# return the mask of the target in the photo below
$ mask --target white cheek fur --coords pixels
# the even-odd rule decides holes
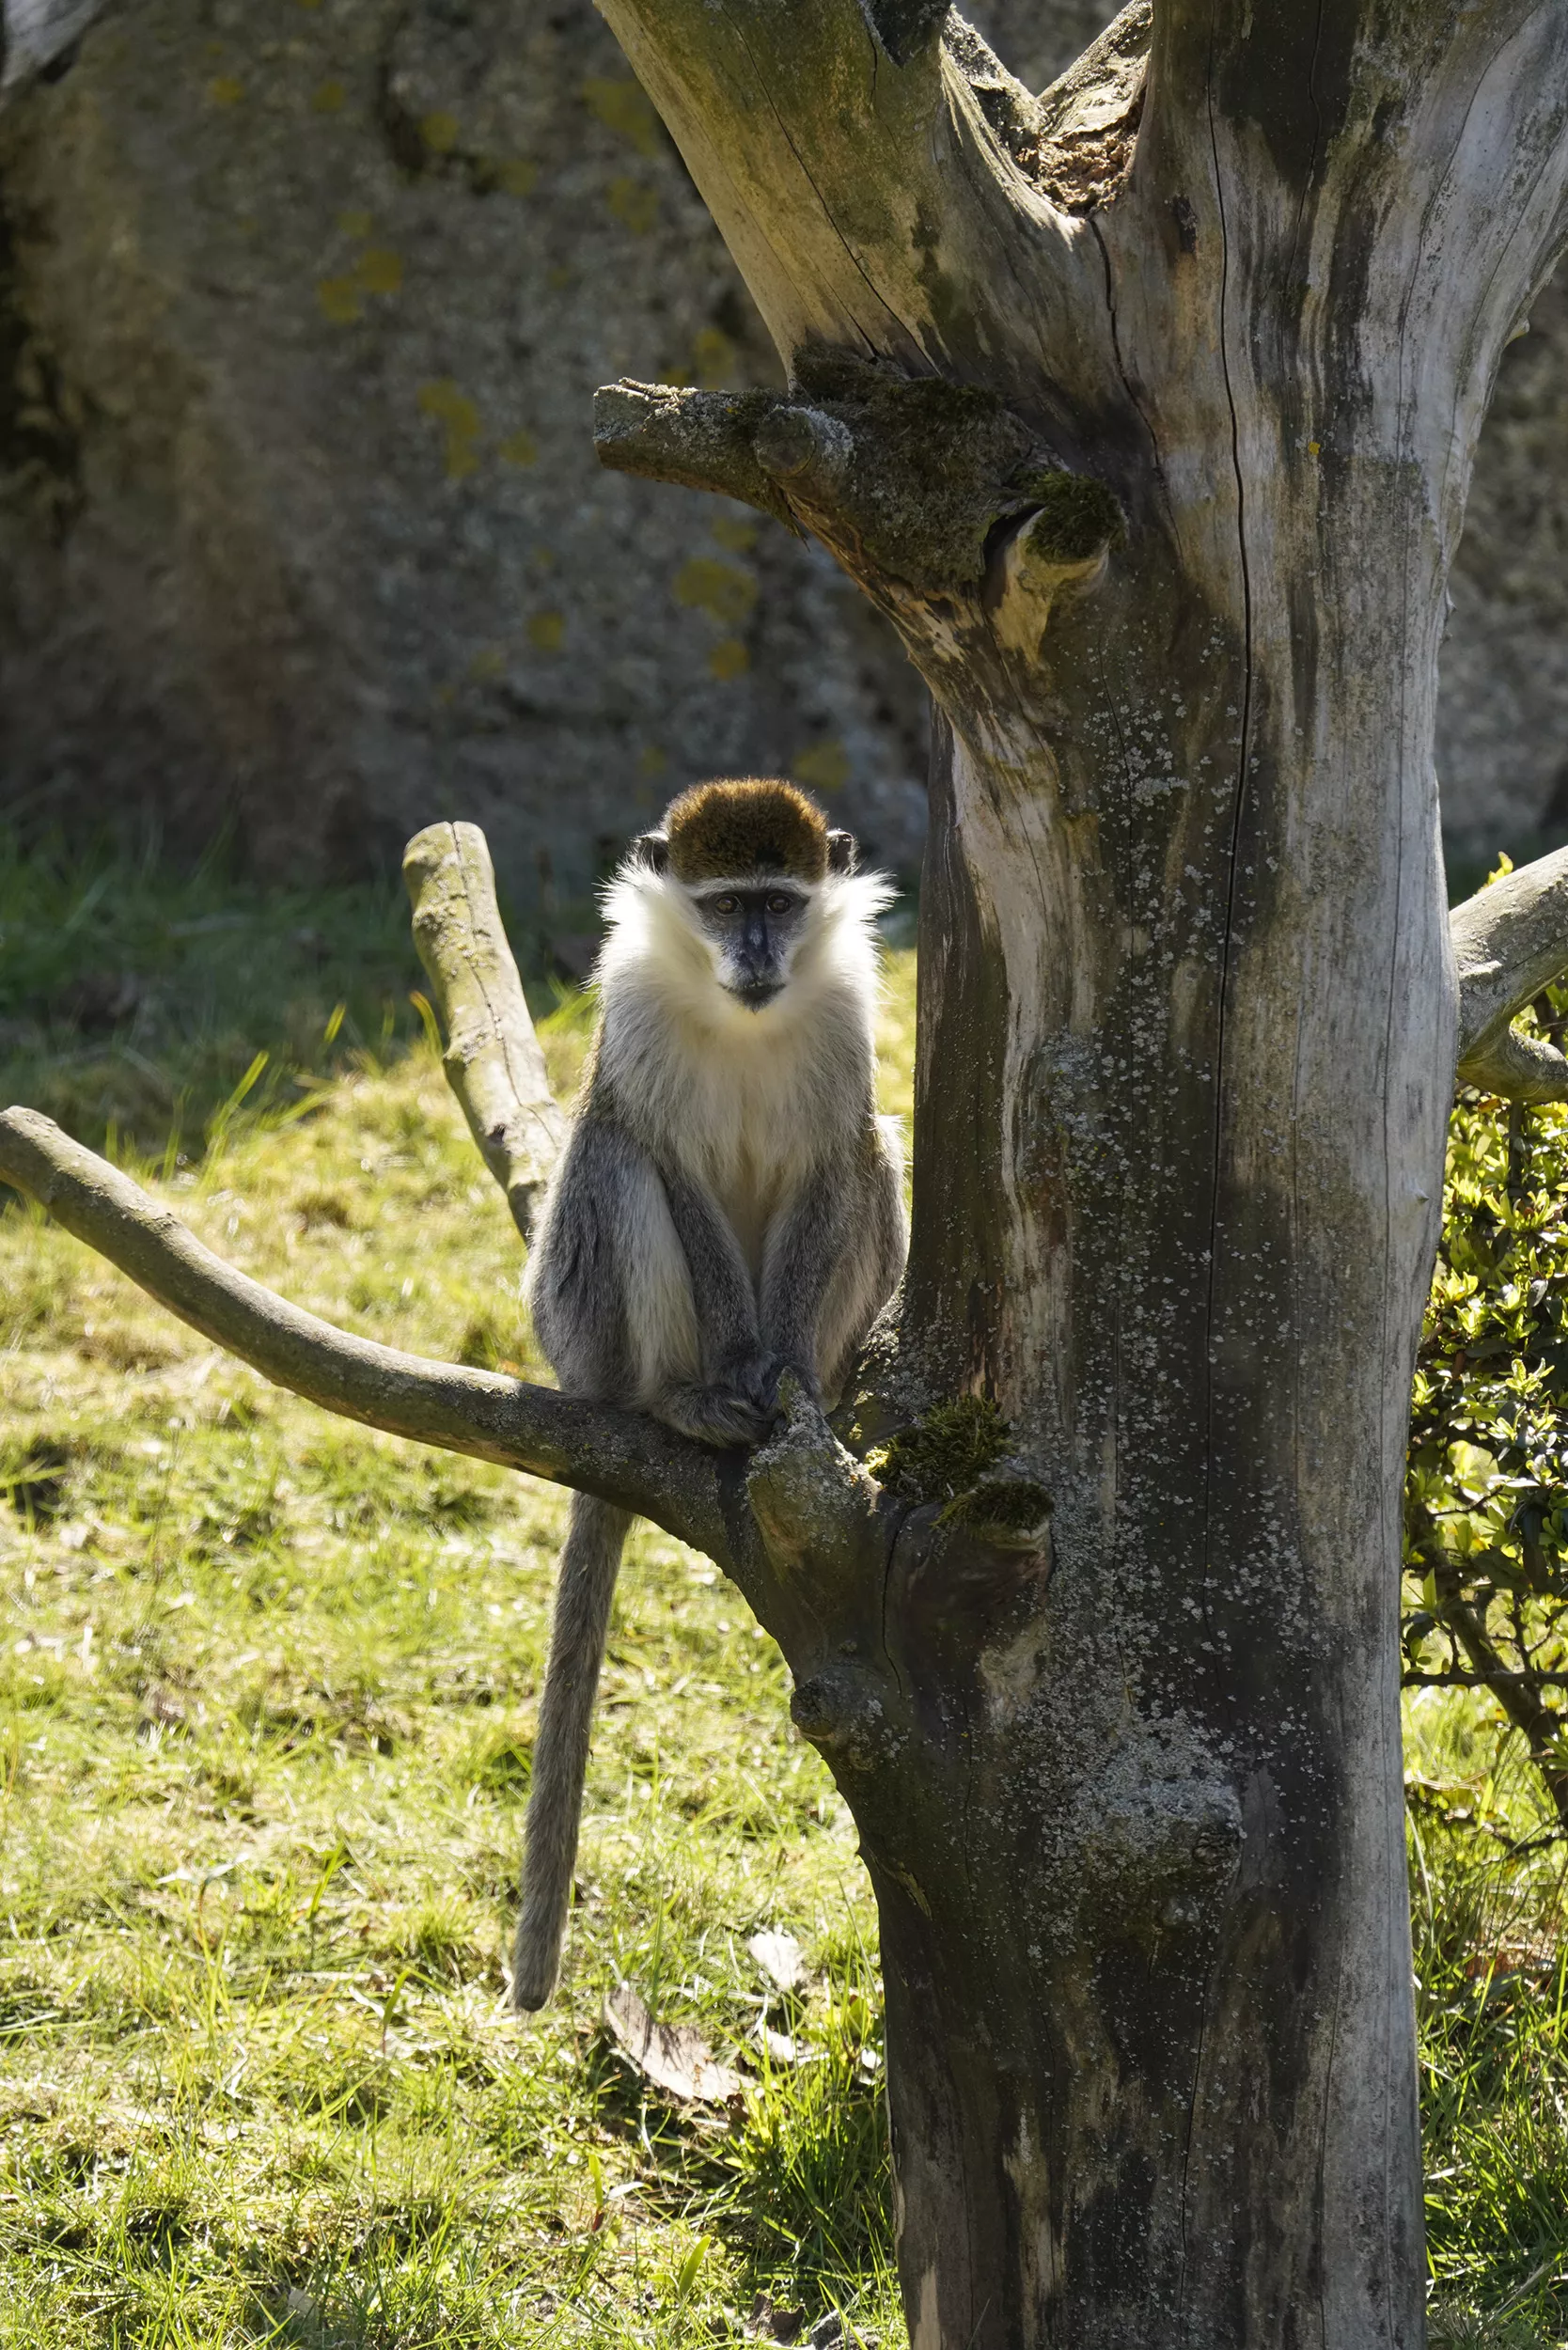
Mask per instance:
[[[872,1060],[871,1015],[879,987],[875,917],[896,894],[884,876],[830,876],[814,891],[793,941],[785,987],[761,1010],[748,1008],[726,988],[713,947],[696,927],[695,911],[684,890],[642,868],[626,868],[606,892],[607,934],[595,970],[605,1011],[600,1065],[613,1082],[619,1068],[674,1156],[698,1150],[705,1177],[724,1190],[742,1180],[742,1161],[765,1163],[769,1189],[791,1189],[814,1145],[836,1130]]]

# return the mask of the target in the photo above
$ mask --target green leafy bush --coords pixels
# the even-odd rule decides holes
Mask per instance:
[[[1415,1379],[1404,1508],[1405,1610],[1403,1629],[1405,1685],[1482,1690],[1523,1743],[1549,1807],[1549,1835],[1568,1834],[1568,1104],[1526,1110],[1462,1090],[1450,1122],[1442,1235]],[[1568,990],[1547,991],[1521,1025],[1553,1036],[1567,1025]],[[1412,1797],[1441,1804],[1452,1794],[1414,1781]],[[1474,1816],[1504,1833],[1506,1822]]]

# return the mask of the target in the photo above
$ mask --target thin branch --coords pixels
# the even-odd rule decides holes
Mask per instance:
[[[1414,1670],[1402,1675],[1403,1685],[1429,1687],[1497,1688],[1514,1684],[1534,1687],[1568,1687],[1568,1672],[1556,1672],[1530,1668],[1467,1671],[1460,1668],[1435,1673]]]
[[[353,1337],[293,1306],[212,1255],[174,1216],[108,1163],[75,1142],[39,1112],[17,1106],[0,1114],[0,1178],[37,1198],[64,1228],[102,1255],[177,1316],[275,1383],[339,1415],[402,1437],[491,1461],[599,1496],[647,1516],[729,1569],[731,1523],[745,1512],[734,1497],[745,1464],[683,1439],[649,1418],[489,1372],[433,1362]]]
[[[1558,1743],[1563,1723],[1544,1701],[1539,1690],[1550,1676],[1535,1672],[1516,1673],[1506,1667],[1480,1610],[1467,1602],[1462,1588],[1459,1570],[1451,1561],[1431,1559],[1438,1603],[1436,1619],[1456,1641],[1482,1684],[1487,1687],[1513,1726],[1521,1732],[1564,1828],[1568,1830],[1568,1771],[1558,1759]]]
[[[1511,1022],[1538,993],[1568,968],[1568,849],[1561,850],[1495,881],[1451,912],[1450,921],[1459,979],[1458,1081],[1513,1101],[1534,1104],[1568,1099],[1568,1058],[1544,1040],[1520,1036]]]
[[[486,1163],[501,1185],[524,1240],[531,1242],[541,1197],[564,1142],[565,1120],[556,1104],[496,903],[494,872],[484,834],[470,823],[439,822],[416,834],[404,851],[403,872],[412,905],[415,942],[448,1032],[443,1066]]]

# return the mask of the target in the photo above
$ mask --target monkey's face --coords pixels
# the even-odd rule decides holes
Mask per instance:
[[[787,983],[792,960],[807,929],[812,893],[808,885],[783,875],[760,884],[719,881],[692,887],[687,893],[699,932],[709,948],[719,984],[738,1002],[752,1011],[760,1011],[779,996]]]

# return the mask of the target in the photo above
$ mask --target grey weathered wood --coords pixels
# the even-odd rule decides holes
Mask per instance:
[[[545,1188],[564,1139],[565,1120],[551,1093],[546,1070],[496,903],[494,871],[484,836],[474,824],[445,822],[425,828],[407,844],[402,871],[412,905],[414,938],[448,1033],[443,1066],[478,1146],[505,1195],[523,1238],[529,1242]]]
[[[75,1142],[41,1113],[15,1105],[0,1114],[0,1179],[36,1197],[65,1229],[101,1253],[178,1317],[253,1366],[265,1377],[345,1417],[400,1436],[485,1459],[600,1495],[652,1518],[726,1562],[729,1549],[715,1456],[638,1414],[594,1404],[500,1374],[429,1360],[356,1338],[292,1305],[209,1252],[180,1221],[113,1166]]]
[[[1461,1082],[1525,1104],[1568,1100],[1568,1058],[1543,1038],[1521,1036],[1511,1025],[1517,1013],[1568,967],[1568,850],[1562,850],[1496,880],[1451,913],[1450,922],[1459,986],[1458,1075]]]
[[[67,52],[106,5],[105,0],[5,0],[0,12],[0,99],[4,98]]]

